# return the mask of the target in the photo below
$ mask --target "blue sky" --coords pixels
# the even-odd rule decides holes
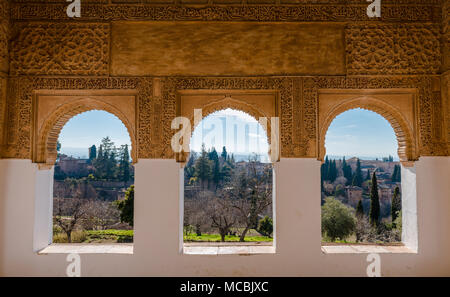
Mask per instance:
[[[393,129],[385,119],[376,113],[359,109],[354,109],[341,114],[333,120],[326,135],[326,147],[328,155],[339,157],[344,156],[349,157],[356,156],[366,158],[379,158],[390,155],[397,159],[397,143]],[[243,112],[227,109],[212,114],[204,118],[198,127],[194,130],[191,141],[191,150],[199,151],[202,143],[200,126],[203,128],[203,140],[208,148],[214,146],[220,153],[224,144],[229,152],[241,153],[252,153],[265,154],[268,149],[268,144],[266,134],[263,128],[254,118]],[[63,144],[60,152],[77,157],[86,157],[88,147],[94,144],[98,146],[104,136],[109,136],[116,145],[131,144],[127,129],[118,118],[111,114],[103,111],[89,111],[73,117],[63,128],[58,139]]]
[[[94,110],[82,113],[70,119],[63,128],[59,136],[59,140],[61,144],[61,153],[62,153],[76,157],[87,157],[88,153],[88,148],[94,144],[98,147],[103,137],[108,136],[112,139],[116,146],[127,144],[131,147],[131,141],[127,130],[124,124],[115,116],[107,112]]]
[[[374,112],[360,109],[354,109],[345,112],[337,116],[332,122],[327,132],[325,141],[326,153],[331,156],[342,156],[351,157],[356,156],[366,158],[371,158],[375,157],[379,158],[391,155],[394,159],[398,159],[397,149],[398,145],[394,131],[386,119]]]

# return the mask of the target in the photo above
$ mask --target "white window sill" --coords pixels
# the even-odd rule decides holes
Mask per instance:
[[[417,252],[405,246],[401,245],[390,246],[384,245],[356,245],[351,244],[347,245],[322,245],[322,252],[326,254],[364,254],[371,253],[384,254],[388,253],[393,254],[417,254]]]
[[[269,254],[275,254],[275,248],[272,243],[231,243],[227,242],[225,243],[184,243],[183,248],[183,254],[190,255],[246,255]]]
[[[70,244],[64,243],[60,244],[54,243],[43,249],[38,252],[39,255],[54,254],[110,254],[133,254],[133,243],[102,244],[86,244],[74,243]]]

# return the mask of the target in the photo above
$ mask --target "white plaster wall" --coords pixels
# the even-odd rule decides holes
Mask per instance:
[[[367,265],[366,254],[322,254],[320,246],[320,162],[312,159],[283,159],[275,166],[276,184],[276,254],[244,256],[234,255],[209,256],[203,255],[183,255],[180,251],[180,214],[182,210],[179,196],[180,166],[174,160],[140,160],[136,166],[135,219],[135,242],[133,255],[107,254],[97,254],[81,255],[82,276],[136,276],[140,275],[155,276],[365,276]],[[0,160],[0,276],[64,276],[67,263],[63,254],[36,255],[33,251],[33,239],[35,216],[36,182],[39,178],[36,165],[27,160]],[[419,254],[381,254],[382,275],[393,276],[450,275],[450,184],[448,180],[450,173],[450,157],[428,157],[416,162],[417,196],[417,214],[419,234]]]

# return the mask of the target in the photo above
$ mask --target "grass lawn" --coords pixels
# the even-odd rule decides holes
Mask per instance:
[[[200,236],[198,236],[194,233],[192,233],[188,235],[184,235],[184,241],[187,242],[220,242],[221,238],[219,234],[203,234]],[[266,237],[262,236],[246,236],[245,238],[245,242],[272,242],[273,238]],[[239,242],[239,237],[237,236],[228,235],[225,237],[225,241],[230,242]]]
[[[133,242],[133,230],[116,230],[111,229],[107,230],[93,230],[85,231],[86,235],[86,239],[82,242],[87,243],[108,243],[115,242],[120,243],[129,242]]]

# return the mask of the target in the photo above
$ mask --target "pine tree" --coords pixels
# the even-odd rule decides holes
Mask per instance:
[[[372,178],[372,185],[370,195],[371,202],[369,216],[370,222],[372,225],[374,224],[378,226],[380,221],[380,204],[379,200],[378,189],[377,180],[375,172],[374,171]]]
[[[364,215],[364,210],[362,202],[362,200],[360,199],[357,205],[356,212],[356,217],[358,218],[362,218]]]
[[[127,183],[130,179],[130,158],[127,144],[123,145],[122,146],[120,152],[119,171],[119,178],[125,183]]]
[[[195,166],[195,176],[199,179],[201,183],[201,187],[204,188],[211,178],[212,174],[211,173],[211,163],[209,159],[208,154],[205,148],[205,147],[204,143],[202,146],[202,150],[200,155],[196,161]]]
[[[368,168],[367,173],[366,180],[370,180],[371,178],[370,174],[370,170]]]
[[[401,199],[399,187],[397,187],[394,189],[394,193],[392,198],[391,207],[391,213],[392,221],[393,223],[396,219],[398,215],[398,212],[401,211]]]
[[[209,158],[211,162],[212,178],[213,181],[215,185],[216,190],[218,186],[221,179],[220,165],[219,158],[219,157],[215,148],[211,148],[213,149],[209,152]]]

